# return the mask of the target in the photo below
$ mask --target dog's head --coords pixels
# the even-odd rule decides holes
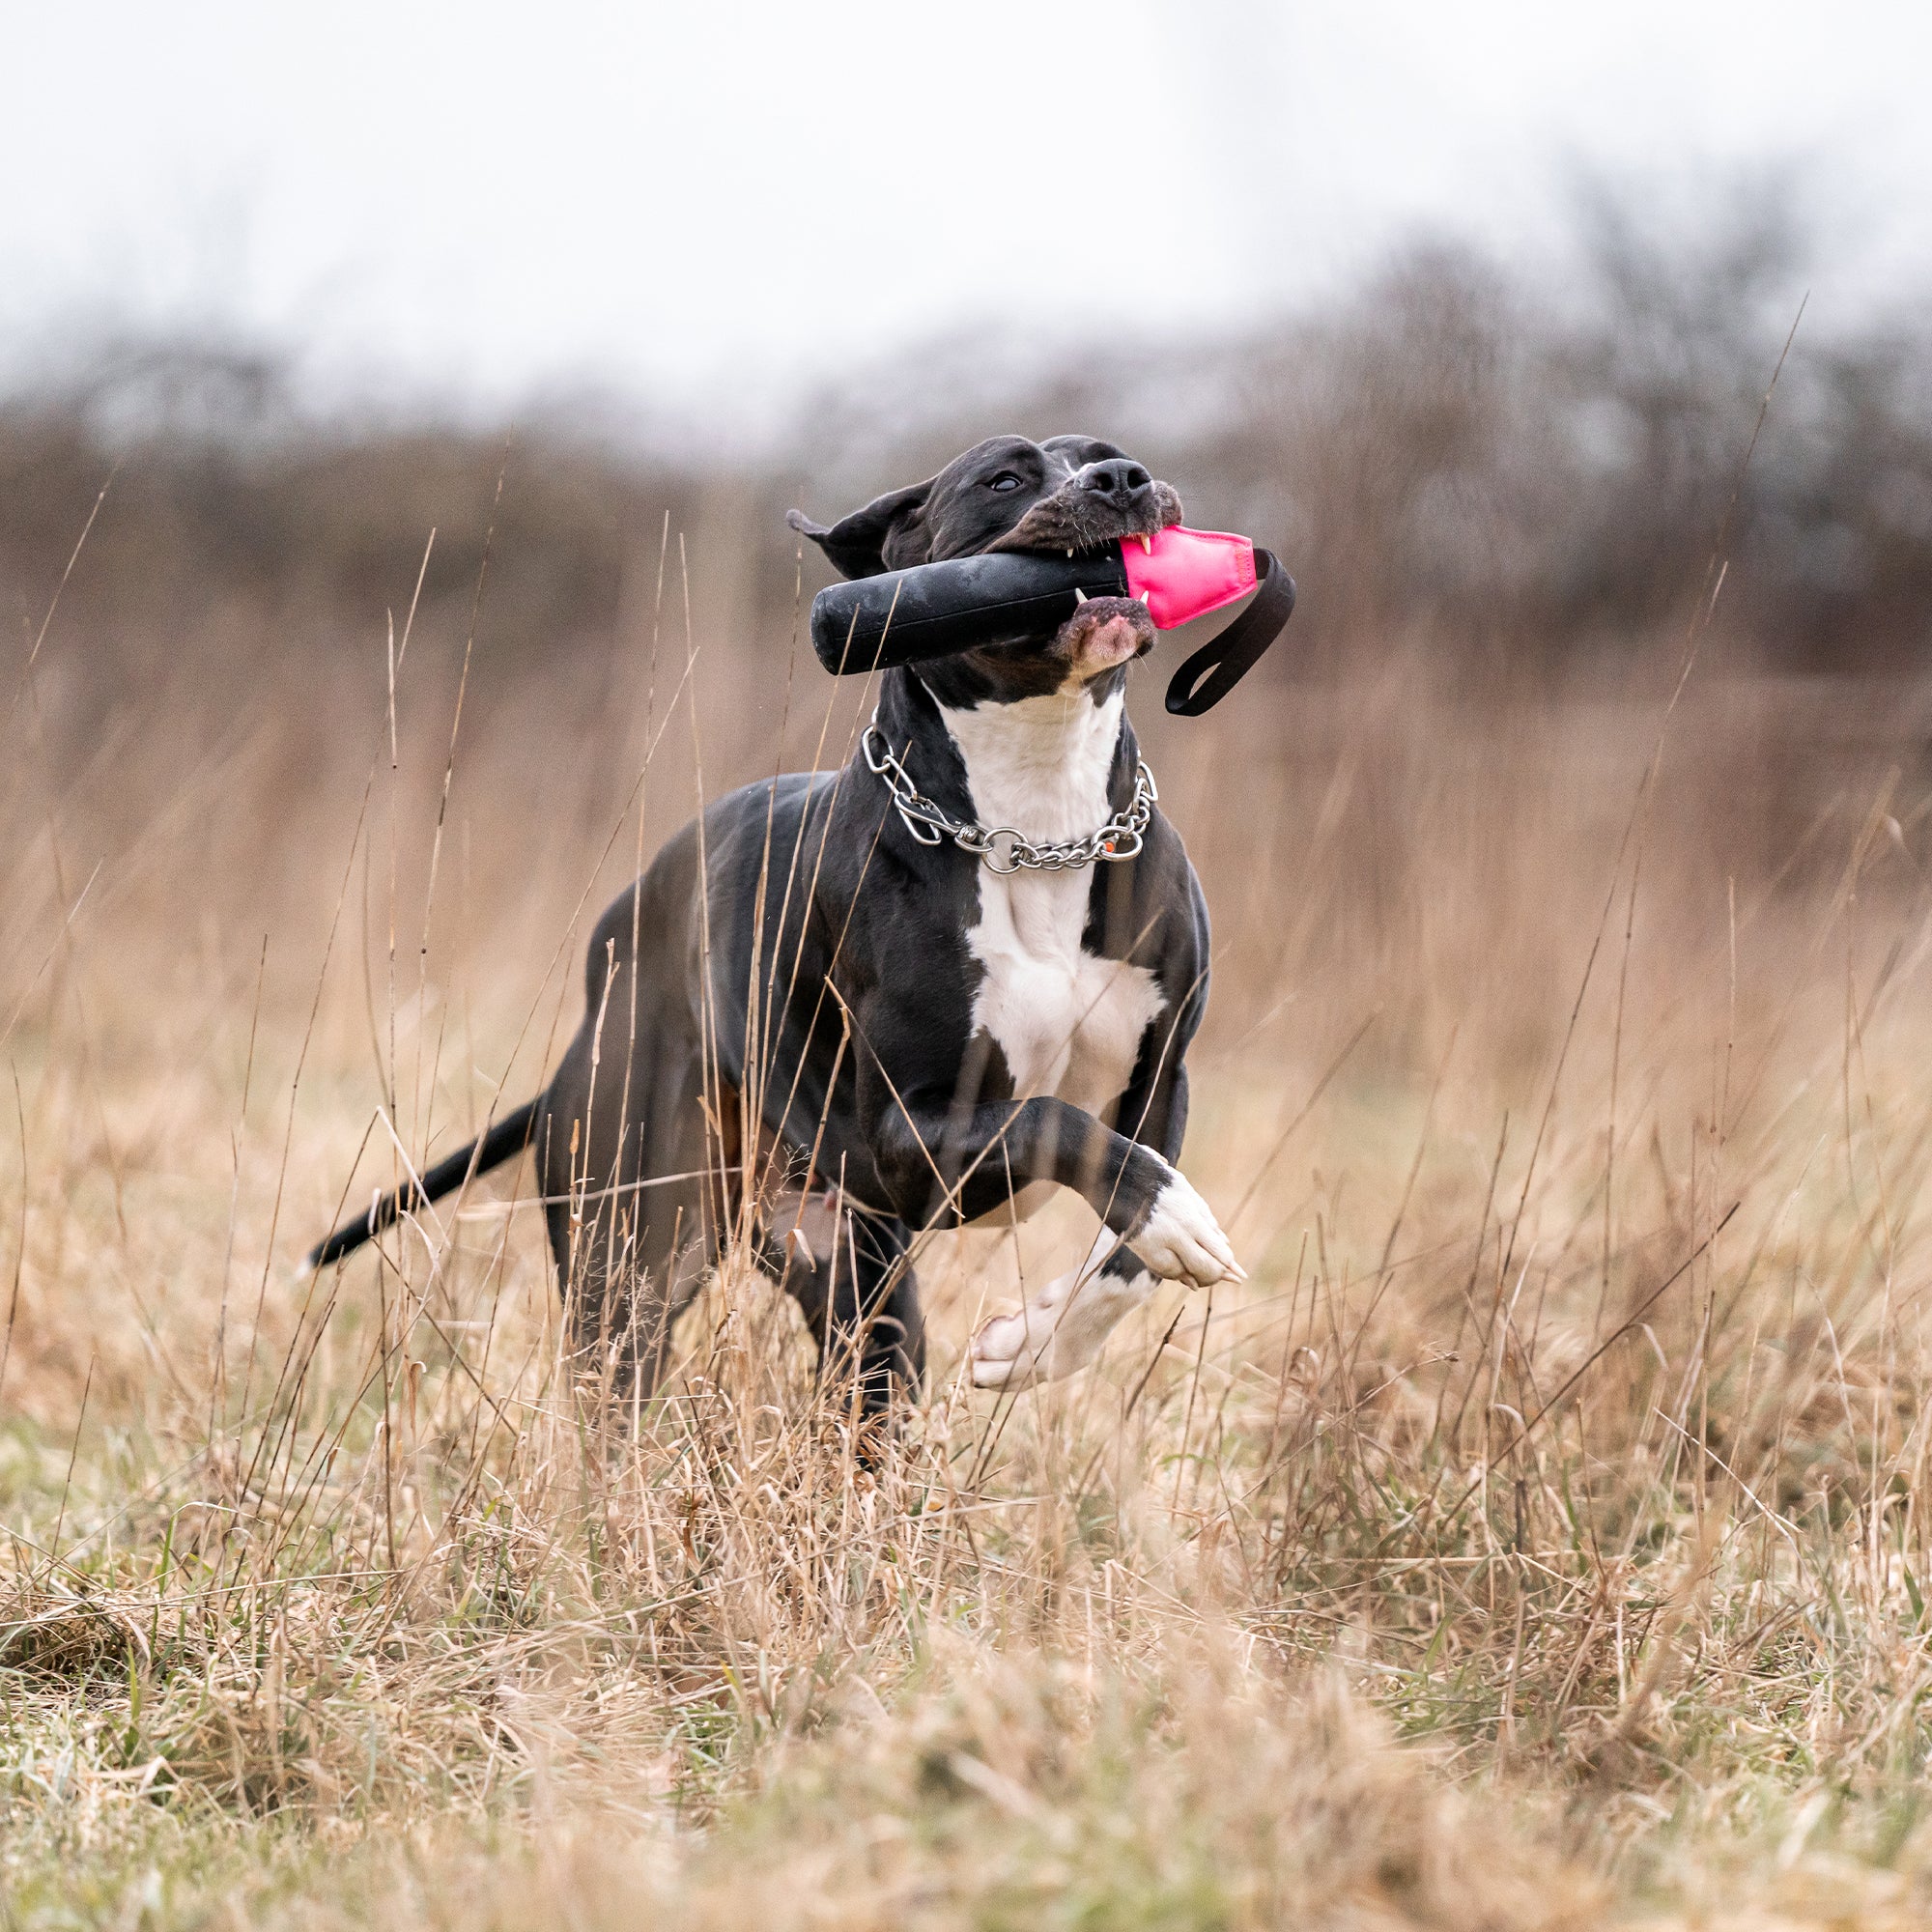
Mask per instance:
[[[1037,443],[1009,434],[979,442],[924,482],[890,492],[826,528],[791,511],[790,526],[819,544],[830,561],[848,579],[994,551],[1075,552],[1154,532],[1181,521],[1179,494],[1112,443],[1081,436],[1058,436]],[[1116,686],[1126,663],[1151,646],[1154,630],[1144,606],[1127,599],[1091,599],[1051,639],[987,646],[922,666],[921,676],[944,704],[1002,701],[1085,686],[1097,698]]]

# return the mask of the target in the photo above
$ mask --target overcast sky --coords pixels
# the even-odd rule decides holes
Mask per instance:
[[[1640,171],[1660,194],[1730,165],[1793,156],[1836,198],[1865,271],[1921,278],[1932,251],[1932,119],[1923,106],[1932,14],[1922,0],[1620,0],[1592,9],[1530,0],[1340,0],[1324,6],[1117,0],[1111,5],[758,4],[344,0],[310,9],[260,0],[107,0],[66,6],[5,0],[8,97],[0,137],[0,347],[18,347],[91,312],[190,328],[208,323],[299,347],[326,380],[497,406],[555,383],[604,384],[696,409],[769,396],[924,336],[981,327],[1051,339],[1227,321],[1313,294],[1418,224],[1460,228],[1510,252],[1548,246],[1567,167]]]

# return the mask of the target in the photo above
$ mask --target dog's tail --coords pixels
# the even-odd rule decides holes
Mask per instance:
[[[418,1184],[413,1181],[379,1199],[366,1214],[342,1226],[316,1246],[306,1258],[311,1272],[338,1261],[394,1224],[406,1208],[413,1208],[450,1193],[474,1176],[488,1171],[518,1154],[528,1145],[539,1105],[539,1095],[491,1126],[487,1132],[431,1168]]]

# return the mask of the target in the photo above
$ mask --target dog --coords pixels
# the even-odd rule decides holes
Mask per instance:
[[[1127,670],[1155,636],[1141,601],[1094,597],[1048,639],[1018,639],[884,672],[872,726],[843,769],[763,781],[722,797],[677,835],[598,922],[587,948],[584,1018],[547,1087],[474,1141],[318,1244],[310,1264],[333,1264],[399,1218],[530,1148],[536,1155],[553,1255],[580,1350],[600,1355],[623,1390],[648,1395],[663,1372],[671,1324],[737,1228],[799,1304],[827,1371],[846,1376],[867,1419],[923,1382],[925,1339],[910,1252],[922,1230],[1027,1215],[1058,1185],[1081,1193],[1103,1224],[1085,1264],[980,1325],[969,1346],[972,1380],[1007,1390],[1077,1372],[1162,1278],[1199,1287],[1244,1275],[1212,1210],[1177,1167],[1189,1109],[1185,1056],[1208,997],[1209,926],[1204,896],[1179,837],[1158,810],[1123,703]],[[1110,441],[998,436],[975,445],[926,481],[887,493],[826,528],[791,512],[790,523],[849,578],[996,550],[1065,551],[1149,536],[1182,518],[1179,496]],[[933,829],[933,818],[993,835],[983,852]],[[1067,864],[1041,848],[1085,839]]]

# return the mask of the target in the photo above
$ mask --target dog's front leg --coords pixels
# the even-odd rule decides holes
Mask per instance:
[[[977,1386],[1014,1389],[1071,1375],[1096,1358],[1117,1323],[1151,1296],[1157,1281],[1138,1255],[1110,1231],[1103,1230],[1080,1268],[1054,1278],[1026,1296],[1017,1310],[986,1319],[974,1333],[968,1350],[972,1378]]]
[[[856,1382],[864,1414],[870,1417],[888,1408],[895,1393],[917,1394],[924,1373],[924,1338],[916,1279],[907,1258],[911,1234],[899,1221],[840,1204],[835,1191],[810,1195],[788,1194],[773,1204],[767,1263],[798,1306],[820,1355],[820,1379],[835,1386]]]
[[[1074,1188],[1090,1202],[1108,1230],[1085,1267],[1047,1285],[1033,1307],[985,1325],[975,1345],[975,1379],[996,1384],[1066,1374],[1090,1361],[1121,1316],[1150,1295],[1156,1278],[1203,1287],[1243,1274],[1211,1209],[1166,1155],[1057,1098],[983,1104],[966,1108],[922,1107],[916,1099],[893,1099],[876,1117],[874,1155],[905,1216],[917,1225],[975,1219],[996,1210],[1020,1185],[1044,1179]]]
[[[1156,1195],[1156,1207],[1167,1209],[1159,1222],[1152,1213],[1131,1245],[1105,1227],[1080,1267],[1047,1282],[1012,1313],[991,1317],[980,1325],[968,1347],[973,1379],[979,1386],[1015,1388],[1074,1374],[1098,1356],[1109,1335],[1123,1318],[1151,1298],[1161,1277],[1192,1281],[1190,1274],[1151,1266],[1137,1247],[1154,1252],[1176,1245],[1174,1231],[1190,1226],[1197,1213],[1214,1217],[1191,1188],[1187,1194]],[[1174,1042],[1167,1041],[1158,1054],[1151,1054],[1121,1101],[1120,1118],[1135,1142],[1159,1154],[1171,1169],[1178,1159],[1188,1115],[1188,1084],[1184,1066],[1175,1064]],[[1238,1265],[1225,1272],[1242,1279]]]

